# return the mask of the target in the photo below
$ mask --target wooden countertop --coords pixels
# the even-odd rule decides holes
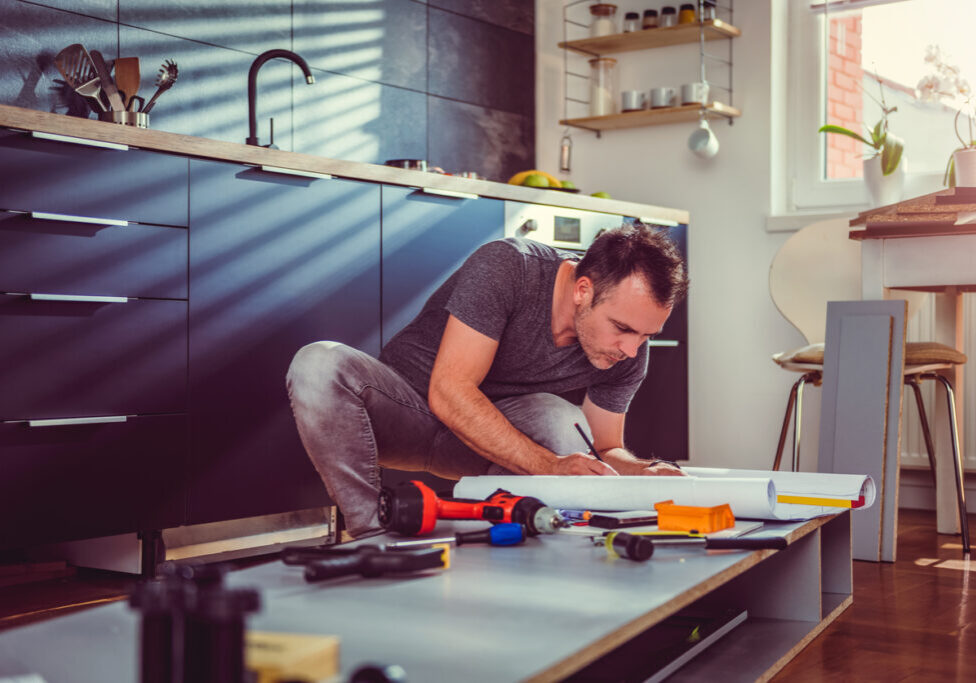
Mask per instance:
[[[0,126],[126,144],[134,147],[195,157],[324,173],[351,179],[476,194],[484,197],[607,213],[644,219],[689,223],[689,213],[683,210],[609,199],[603,199],[572,193],[510,185],[503,183],[406,170],[380,165],[340,160],[159,131],[132,127],[0,104]]]

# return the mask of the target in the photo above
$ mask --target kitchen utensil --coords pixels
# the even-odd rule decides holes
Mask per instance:
[[[621,107],[624,112],[641,110],[645,108],[645,94],[643,91],[635,90],[628,90],[621,93],[622,107]]]
[[[73,89],[96,78],[97,74],[89,54],[81,44],[72,44],[60,51],[55,57],[54,63],[68,85]]]
[[[710,128],[706,119],[702,118],[697,129],[691,135],[688,140],[688,147],[697,155],[703,158],[711,158],[715,156],[719,149],[719,142],[717,138]]]
[[[143,112],[135,111],[120,111],[111,110],[99,113],[99,119],[103,121],[141,128],[148,128],[149,120],[149,116]]]
[[[117,111],[125,111],[125,106],[119,93],[115,83],[111,76],[110,71],[102,55],[98,50],[91,50],[90,55],[91,59],[97,73],[101,81],[101,86],[104,91],[112,110]]]
[[[121,58],[115,59],[114,70],[115,82],[120,91],[125,93],[124,103],[127,110],[133,97],[137,95],[140,84],[140,74],[139,59],[136,57]]]
[[[174,61],[167,59],[159,70],[159,74],[156,79],[157,89],[141,112],[148,114],[152,108],[158,96],[170,88],[174,84],[178,77],[178,66]]]
[[[75,92],[98,105],[99,109],[95,111],[106,112],[107,108],[103,103],[100,97],[101,89],[101,80],[96,76],[94,78],[74,88]]]
[[[650,103],[652,108],[659,108],[672,106],[675,98],[675,89],[671,87],[658,87],[650,90]]]
[[[138,95],[134,95],[129,99],[128,104],[128,111],[142,112],[144,108],[145,104],[145,99]]]
[[[700,82],[685,83],[681,87],[681,100],[682,104],[703,104],[707,103],[708,99],[709,86],[707,82]]]

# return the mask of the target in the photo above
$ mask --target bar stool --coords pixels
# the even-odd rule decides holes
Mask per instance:
[[[778,251],[770,267],[769,283],[771,296],[778,310],[805,338],[808,344],[798,349],[774,354],[771,359],[784,369],[802,374],[791,389],[773,463],[773,470],[779,470],[792,416],[793,436],[792,469],[797,470],[799,463],[803,388],[809,384],[819,385],[822,379],[827,301],[860,300],[860,243],[848,238],[849,227],[847,219],[835,219],[809,224],[789,238]],[[904,382],[913,389],[934,485],[935,481],[935,459],[933,443],[919,385],[922,380],[933,380],[942,385],[945,391],[950,421],[951,438],[964,556],[970,552],[962,468],[953,387],[942,373],[967,362],[966,355],[952,347],[934,342],[907,342],[905,349]],[[917,312],[925,295],[919,292],[899,291],[899,298],[907,298],[909,318]]]

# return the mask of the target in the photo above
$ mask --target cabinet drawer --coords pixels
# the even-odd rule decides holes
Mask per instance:
[[[183,228],[131,224],[127,226],[101,225],[33,218],[29,214],[0,212],[0,292],[68,292],[77,294],[164,298],[187,298],[188,231]]]
[[[183,480],[187,440],[186,415],[158,415],[129,418],[127,422],[48,427],[30,427],[23,422],[0,423],[0,513],[5,522],[0,525],[0,548],[6,548],[180,525],[183,519],[184,499]]]
[[[47,212],[183,226],[187,226],[188,159],[159,153],[132,149],[123,151],[34,138],[23,132],[0,129],[0,209]]]
[[[9,294],[0,296],[0,411],[0,420],[148,413],[175,413],[185,411],[187,363],[187,304],[183,301],[157,300],[133,300],[123,303],[63,301],[39,301]]]

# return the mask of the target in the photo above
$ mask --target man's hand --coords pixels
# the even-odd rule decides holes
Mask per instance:
[[[615,476],[619,473],[611,466],[597,459],[591,455],[579,452],[568,455],[558,456],[555,461],[552,470],[546,474],[559,475],[608,475]]]
[[[643,468],[640,472],[641,475],[654,476],[688,476],[679,467],[667,462],[659,460]]]

